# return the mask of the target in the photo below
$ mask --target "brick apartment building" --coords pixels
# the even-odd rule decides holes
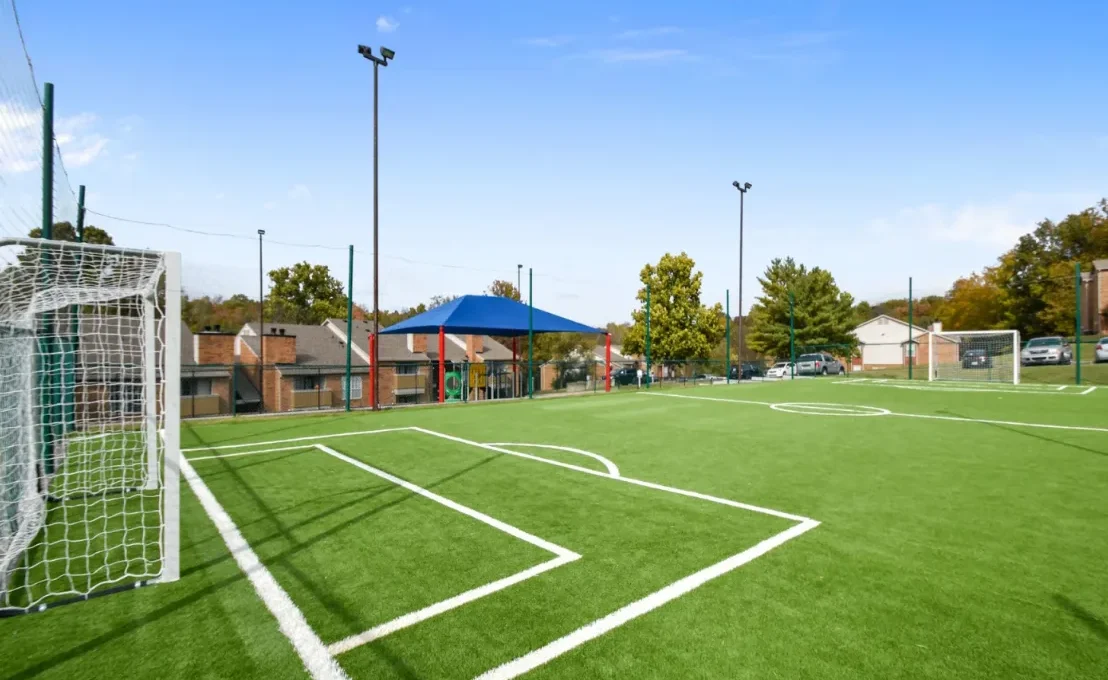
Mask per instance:
[[[1082,273],[1082,311],[1083,331],[1088,334],[1095,335],[1108,335],[1108,259],[1093,260],[1092,272]]]

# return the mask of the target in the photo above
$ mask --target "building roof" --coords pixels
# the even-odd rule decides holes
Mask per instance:
[[[180,370],[182,378],[230,378],[230,369],[220,366],[201,366],[197,364],[194,354],[195,347],[194,342],[194,335],[186,324],[182,321],[180,335],[181,349]]]
[[[432,335],[428,335],[426,352],[414,352],[409,349],[408,334],[398,335],[378,335],[378,353],[381,362],[420,361],[429,361],[436,362],[438,358],[437,332]],[[484,362],[499,361],[511,361],[513,357],[511,350],[487,335],[481,335],[482,349],[478,354]],[[445,344],[447,362],[466,362],[465,337],[448,333]],[[368,336],[374,327],[371,321],[353,321],[354,346],[368,354]],[[327,323],[340,338],[345,337],[347,322],[343,319],[329,319]]]
[[[264,326],[267,336],[275,330],[278,334],[282,331],[288,336],[294,336],[296,345],[296,364],[279,364],[281,372],[286,375],[319,373],[322,368],[346,369],[346,344],[326,326],[312,325],[271,323],[267,322]],[[254,321],[245,325],[239,336],[256,356],[259,352],[259,338],[257,334],[258,326]],[[368,373],[368,363],[356,353],[351,352],[351,370],[356,373]]]
[[[414,333],[429,334],[437,333],[441,328],[450,333],[464,335],[479,335],[488,334],[505,337],[526,335],[530,332],[537,333],[569,332],[597,334],[603,331],[521,303],[512,299],[493,296],[465,295],[380,331],[381,335]]]
[[[78,320],[77,380],[90,382],[113,381],[142,381],[145,359],[143,348],[144,331],[141,317],[120,315],[82,314]],[[229,370],[222,367],[197,367],[193,351],[193,335],[185,323],[181,321],[180,336],[180,363],[182,378],[226,378],[230,376]],[[66,315],[58,320],[55,333],[60,337],[65,337],[71,325]],[[159,338],[156,344],[157,360],[160,364],[164,347],[164,324],[158,323]]]

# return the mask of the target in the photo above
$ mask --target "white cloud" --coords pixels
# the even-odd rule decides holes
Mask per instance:
[[[590,51],[576,56],[592,59],[607,63],[654,62],[687,61],[696,59],[684,49],[604,49]]]
[[[572,36],[560,35],[551,36],[528,38],[520,40],[519,42],[526,45],[537,47],[558,47],[570,43],[575,39]]]
[[[381,15],[376,21],[377,32],[388,33],[394,32],[399,26],[399,22],[387,16]]]
[[[989,203],[968,203],[952,209],[936,204],[929,204],[902,209],[890,217],[873,220],[868,227],[871,234],[900,237],[923,238],[932,241],[948,243],[972,243],[994,246],[1011,247],[1022,236],[1034,230],[1039,222],[1047,218],[1059,220],[1066,215],[1086,208],[1096,201],[1096,195],[1072,192],[1048,194],[1021,193],[1013,195],[1002,201]]]
[[[62,153],[62,158],[67,167],[82,167],[90,164],[99,157],[109,143],[109,139],[98,133],[89,130],[97,121],[97,117],[90,113],[82,113],[70,117],[60,118],[55,121],[55,139]]]
[[[627,30],[618,34],[615,38],[624,40],[650,38],[681,33],[683,29],[673,26],[662,26],[652,28]]]
[[[291,200],[309,200],[312,198],[312,194],[307,186],[303,184],[297,184],[290,188],[288,195]]]

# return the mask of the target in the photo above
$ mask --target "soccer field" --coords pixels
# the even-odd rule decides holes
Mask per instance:
[[[661,390],[483,405],[194,423],[183,426],[181,580],[0,621],[1,676],[16,678],[185,677],[238,678],[594,678],[798,678],[1103,678],[1108,659],[1108,389],[827,379]]]

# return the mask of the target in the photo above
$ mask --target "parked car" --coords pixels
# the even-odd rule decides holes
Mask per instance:
[[[1067,365],[1072,362],[1073,354],[1071,346],[1061,337],[1055,335],[1050,337],[1036,338],[1029,341],[1021,352],[1021,362],[1023,366],[1048,364],[1061,365]]]
[[[797,375],[842,375],[846,373],[844,365],[833,357],[824,353],[812,353],[800,355],[797,360]]]
[[[1103,337],[1098,342],[1095,349],[1095,362],[1097,363],[1108,362],[1108,337]]]
[[[758,377],[764,377],[764,372],[759,364],[752,362],[742,362],[741,365],[735,365],[731,367],[730,375],[730,379],[735,380],[749,380]]]
[[[993,368],[993,359],[988,353],[987,349],[977,348],[965,349],[962,355],[962,359],[961,363],[963,369],[988,369]]]
[[[783,378],[790,377],[792,373],[792,362],[779,362],[766,371],[766,376],[773,378]]]
[[[638,369],[626,367],[613,371],[611,378],[614,386],[633,386],[638,385]],[[642,380],[644,385],[652,382],[651,377],[644,372]]]

